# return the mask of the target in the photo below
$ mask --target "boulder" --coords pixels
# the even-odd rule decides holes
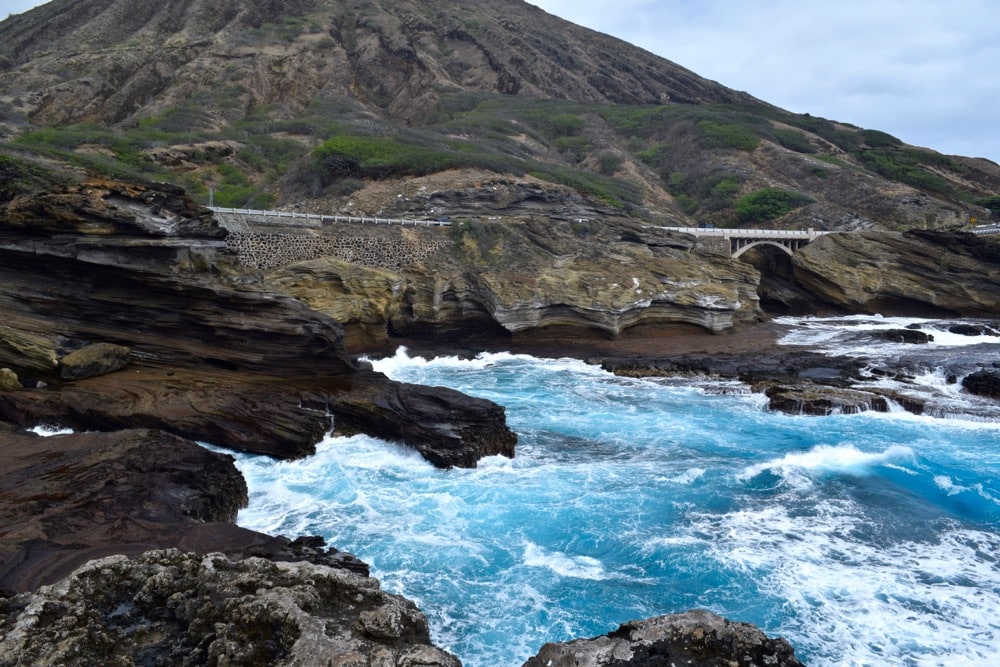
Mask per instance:
[[[97,343],[91,344],[64,356],[60,360],[60,378],[67,381],[83,379],[113,372],[123,369],[129,362],[130,349],[128,347],[109,343]]]
[[[975,337],[978,336],[994,336],[998,335],[998,328],[996,325],[992,326],[981,324],[960,323],[949,326],[948,332],[959,335]]]
[[[934,341],[934,336],[925,332],[908,328],[896,329],[879,330],[873,331],[870,335],[874,338],[890,342],[908,344],[926,344]]]
[[[376,580],[345,570],[309,563],[277,563],[255,557],[233,562],[221,553],[202,555],[159,549],[130,559],[120,555],[93,560],[56,584],[0,602],[0,663],[43,665],[84,664],[208,664],[288,666],[295,665],[420,665],[426,667],[460,667],[459,659],[431,644],[426,618],[411,601],[383,592]]]
[[[749,624],[732,622],[707,611],[693,610],[685,613],[657,617],[623,624],[617,630],[599,637],[543,646],[539,653],[524,663],[523,667],[638,667],[681,665],[688,667],[754,667],[766,665],[774,667],[803,667],[787,640],[769,638],[758,628]]]
[[[7,392],[17,391],[23,388],[16,373],[12,370],[8,368],[0,368],[0,391]]]

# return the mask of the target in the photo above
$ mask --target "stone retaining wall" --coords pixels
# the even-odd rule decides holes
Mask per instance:
[[[264,269],[274,268],[295,262],[323,257],[332,257],[356,264],[398,271],[405,266],[427,260],[451,245],[451,240],[445,231],[437,230],[421,230],[407,229],[405,234],[384,234],[382,230],[372,227],[369,234],[361,234],[355,229],[344,235],[312,235],[285,233],[241,232],[231,232],[227,238],[228,247],[236,251],[242,264],[251,268]]]

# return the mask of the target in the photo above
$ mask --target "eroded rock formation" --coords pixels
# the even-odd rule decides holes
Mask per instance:
[[[792,258],[794,281],[811,297],[815,310],[892,315],[994,317],[1000,309],[1000,237],[914,231],[905,233],[865,232],[827,235],[801,249]]]
[[[428,453],[437,465],[473,466],[480,456],[513,453],[515,437],[505,425],[503,410],[495,404],[453,392],[400,385],[354,361],[343,349],[343,330],[336,321],[295,299],[264,290],[256,273],[239,266],[225,247],[225,231],[177,189],[95,181],[32,197],[14,198],[0,217],[0,299],[5,318],[0,333],[0,365],[8,367],[37,389],[0,395],[0,418],[28,427],[41,422],[94,430],[148,427],[240,450],[284,457],[304,456],[330,428],[370,433],[409,443]],[[101,365],[81,361],[100,351]],[[71,370],[58,387],[60,368]]]

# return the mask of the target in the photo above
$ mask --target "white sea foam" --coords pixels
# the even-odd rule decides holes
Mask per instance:
[[[38,425],[27,430],[43,437],[48,437],[60,435],[66,435],[75,433],[76,432],[72,429],[49,425]]]
[[[455,356],[437,356],[430,358],[419,356],[411,356],[406,346],[399,346],[393,356],[376,359],[364,358],[372,364],[374,369],[392,378],[399,376],[403,369],[448,369],[462,371],[476,371],[486,369],[501,364],[516,362],[542,363],[554,370],[571,370],[576,372],[608,374],[607,372],[579,360],[567,358],[542,359],[523,354],[515,354],[507,352],[487,353],[480,353],[471,358]]]
[[[741,481],[749,480],[766,471],[780,475],[792,486],[802,488],[810,486],[815,476],[833,473],[840,473],[858,475],[867,474],[872,467],[902,461],[912,461],[916,458],[910,446],[894,445],[880,452],[866,452],[851,444],[843,445],[818,445],[807,451],[789,453],[784,456],[750,466],[737,475],[737,479]]]
[[[842,317],[781,317],[774,320],[788,329],[779,340],[779,344],[808,346],[830,355],[854,355],[867,356],[873,352],[872,340],[857,337],[857,332],[870,332],[900,329],[917,328],[933,336],[933,340],[920,347],[927,349],[963,347],[986,344],[1000,344],[1000,336],[987,334],[971,336],[952,333],[948,329],[956,322],[949,320],[936,320],[923,318],[883,317],[879,315],[857,315]],[[912,349],[905,344],[895,344],[880,342],[878,347],[885,352]]]
[[[532,542],[528,542],[524,549],[523,561],[526,566],[545,568],[561,576],[591,580],[604,580],[610,577],[599,560],[592,557],[580,555],[570,555],[560,552],[546,550]]]
[[[780,632],[795,645],[815,655],[809,662],[817,666],[852,664],[908,665],[919,664],[993,664],[1000,641],[1000,571],[997,567],[1000,536],[970,529],[947,529],[933,542],[902,541],[881,546],[853,537],[866,526],[863,509],[848,501],[827,500],[816,505],[817,512],[798,514],[776,505],[716,515],[702,515],[693,529],[723,537],[706,545],[721,563],[754,577],[763,590],[795,611],[784,622]]]
[[[682,485],[688,485],[704,476],[706,470],[703,468],[692,468],[674,476],[667,478],[670,482]]]

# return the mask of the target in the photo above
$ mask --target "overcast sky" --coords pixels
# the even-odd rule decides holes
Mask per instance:
[[[986,157],[1000,163],[1000,1],[984,0],[532,0],[532,4],[568,20],[631,42],[704,76],[791,111],[811,114],[891,133],[906,142],[951,154]],[[0,0],[0,19],[42,3],[35,0]]]
[[[788,110],[816,115],[890,133],[906,142],[951,154],[986,157],[1000,163],[1000,1],[984,0],[531,0],[532,4],[575,23],[624,39],[704,76]]]

